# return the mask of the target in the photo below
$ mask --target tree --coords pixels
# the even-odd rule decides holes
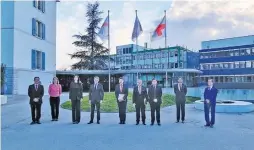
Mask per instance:
[[[74,36],[77,40],[73,43],[78,49],[75,53],[71,54],[70,53],[71,59],[78,59],[80,60],[76,63],[72,65],[72,69],[84,69],[93,70],[106,69],[107,67],[106,62],[107,62],[109,58],[108,57],[109,50],[108,49],[104,47],[102,43],[98,43],[97,40],[99,27],[98,26],[102,19],[100,16],[103,12],[99,10],[99,4],[100,3],[96,2],[94,4],[90,3],[87,4],[87,10],[86,15],[87,21],[89,25],[86,29],[86,34],[82,35],[84,34],[74,35]]]

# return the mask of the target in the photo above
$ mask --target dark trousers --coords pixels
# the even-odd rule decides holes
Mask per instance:
[[[93,122],[94,117],[94,113],[95,107],[96,105],[97,115],[97,121],[100,121],[100,102],[94,102],[96,103],[92,103],[91,106],[91,116],[90,114],[91,120],[89,121]]]
[[[211,104],[213,103],[210,104],[204,103],[205,118],[206,124],[209,125],[214,125],[215,123],[215,110],[216,104]],[[211,108],[211,121],[209,118],[209,111]]]
[[[125,122],[126,120],[126,111],[127,101],[122,101],[124,102],[118,102],[119,113],[119,117],[121,122]]]
[[[59,113],[59,107],[60,101],[60,97],[50,97],[51,114],[52,118],[53,119],[58,119]]]
[[[142,121],[144,124],[145,122],[146,117],[145,112],[145,105],[143,104],[136,104],[135,108],[136,106],[136,122],[138,122],[139,124],[140,118],[140,113],[141,111]]]
[[[183,122],[185,119],[185,101],[176,101],[177,116],[177,121],[179,121],[180,119],[180,110],[181,112],[181,119]]]
[[[41,104],[39,103],[33,103],[31,104],[30,105],[31,109],[32,121],[35,122],[40,120],[41,116]]]
[[[75,122],[80,122],[80,117],[81,113],[80,106],[80,100],[73,100],[71,101],[72,103],[72,121]]]
[[[160,123],[160,104],[156,103],[150,103],[151,111],[151,123],[154,123],[155,121],[155,111],[156,113],[156,117],[157,123]]]

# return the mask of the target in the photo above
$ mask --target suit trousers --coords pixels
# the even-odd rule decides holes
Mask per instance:
[[[50,97],[51,114],[52,118],[53,119],[58,119],[59,113],[59,107],[60,101],[60,97]]]
[[[127,101],[122,101],[124,102],[118,102],[119,114],[120,121],[125,122],[126,120],[126,111]]]
[[[40,120],[41,116],[41,103],[36,103],[34,102],[30,104],[31,109],[32,121],[35,122]]]
[[[185,119],[185,101],[177,101],[176,99],[176,103],[177,115],[177,121],[179,121],[180,119],[180,111],[181,113],[181,119],[183,122]]]
[[[209,125],[214,125],[215,123],[215,110],[216,104],[210,103],[209,104],[205,103],[204,104],[205,118],[206,124]],[[209,116],[210,108],[211,110],[211,120],[209,119],[210,117]]]
[[[80,122],[81,111],[80,108],[80,100],[71,100],[72,104],[72,122]]]
[[[155,111],[156,113],[156,119],[157,123],[160,123],[160,105],[161,104],[157,103],[152,102],[151,104],[150,102],[151,112],[151,123],[154,123],[155,121]]]
[[[91,108],[90,121],[93,122],[94,117],[94,113],[95,107],[96,105],[97,115],[97,121],[100,121],[100,102],[95,102],[91,104]]]
[[[145,107],[147,107],[143,104],[137,104],[135,105],[136,109],[136,122],[139,122],[140,120],[140,113],[141,111],[142,121],[144,124],[145,122],[146,117],[145,112]]]

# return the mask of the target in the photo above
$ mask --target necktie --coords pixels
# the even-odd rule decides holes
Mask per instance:
[[[37,92],[38,89],[38,85],[36,83],[35,88]]]
[[[97,89],[97,85],[96,83],[94,88]]]
[[[138,86],[138,91],[140,95],[141,93],[141,86]]]

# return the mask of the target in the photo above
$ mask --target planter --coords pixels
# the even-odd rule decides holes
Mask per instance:
[[[7,96],[4,95],[0,95],[1,102],[1,106],[2,105],[7,103]]]
[[[223,101],[217,101],[216,104],[216,112],[219,113],[246,113],[254,111],[254,104],[250,103],[251,102],[237,101],[225,100]],[[203,110],[204,112],[204,101],[202,100],[197,100],[199,101],[195,101],[195,108],[199,110]]]

